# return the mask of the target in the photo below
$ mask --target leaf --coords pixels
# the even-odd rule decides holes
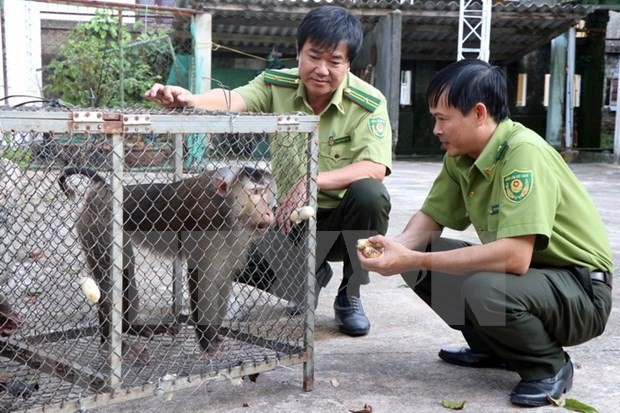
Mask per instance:
[[[372,406],[368,404],[364,404],[363,408],[360,410],[349,410],[350,413],[372,413],[373,411]]]
[[[460,402],[454,401],[445,400],[441,403],[443,407],[454,410],[459,410],[463,409],[466,402],[467,401],[464,401]]]
[[[333,377],[330,381],[333,387],[338,388],[340,384],[338,378]]]
[[[562,407],[567,410],[574,411],[582,413],[598,413],[598,410],[575,399],[568,398],[568,399],[561,398],[559,399],[555,399],[550,396],[547,396],[548,400],[555,406]]]

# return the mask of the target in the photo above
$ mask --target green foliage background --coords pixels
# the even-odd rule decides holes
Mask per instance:
[[[143,26],[139,20],[135,23],[131,31],[124,25],[119,24],[119,18],[108,13],[98,12],[90,21],[79,24],[70,32],[67,42],[62,45],[59,53],[46,68],[48,83],[45,87],[46,97],[60,99],[65,102],[82,107],[123,107],[148,104],[142,95],[155,82],[164,79],[174,58],[167,31],[160,30],[152,33],[145,33],[135,36],[131,34]]]

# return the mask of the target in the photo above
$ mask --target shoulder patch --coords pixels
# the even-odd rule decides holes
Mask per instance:
[[[368,122],[368,126],[370,131],[373,136],[379,139],[384,139],[386,131],[387,123],[385,119],[381,117],[376,116],[374,117],[369,117]]]
[[[379,98],[372,96],[358,89],[351,87],[349,87],[344,89],[344,96],[353,102],[371,112],[375,111],[379,105],[381,101]]]
[[[281,72],[280,71],[268,69],[264,71],[264,82],[270,84],[287,87],[293,88],[297,88],[300,81],[299,76]]]
[[[529,194],[533,186],[533,173],[530,171],[522,171],[514,170],[503,177],[503,186],[505,195],[508,200],[515,203],[519,203],[525,199]]]

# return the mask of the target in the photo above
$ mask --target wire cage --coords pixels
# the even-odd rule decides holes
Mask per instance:
[[[236,381],[284,366],[303,363],[303,388],[311,391],[313,384],[314,283],[316,222],[312,213],[288,235],[279,230],[273,212],[291,186],[301,183],[306,189],[304,205],[316,210],[317,143],[318,117],[301,114],[237,114],[184,110],[19,107],[0,107],[0,304],[9,305],[20,320],[16,328],[0,327],[0,411],[50,411],[70,408],[85,409],[141,397],[165,397],[176,390],[224,380]],[[270,251],[258,251],[256,245],[267,237]],[[297,302],[297,312],[287,311],[291,300]],[[249,265],[258,253],[262,265]]]

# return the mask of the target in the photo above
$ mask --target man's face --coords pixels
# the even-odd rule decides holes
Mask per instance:
[[[439,100],[436,107],[431,107],[430,112],[435,120],[435,125],[433,129],[433,134],[438,137],[442,145],[442,149],[450,156],[460,156],[467,155],[475,159],[479,156],[485,144],[480,145],[477,139],[478,124],[476,110],[472,109],[467,115],[463,115],[459,109],[447,105],[443,95]]]
[[[303,47],[298,53],[299,73],[302,82],[304,83],[308,99],[310,103],[317,98],[329,98],[344,80],[349,70],[350,64],[347,57],[347,48],[345,43],[341,42],[334,50],[324,49],[320,49],[314,46],[311,40],[307,40]]]

